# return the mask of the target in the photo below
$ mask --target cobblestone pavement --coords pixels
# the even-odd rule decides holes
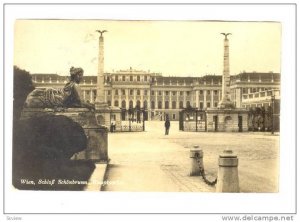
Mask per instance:
[[[111,160],[108,170],[107,176],[108,184],[103,189],[107,191],[139,191],[143,192],[147,191],[166,192],[215,192],[215,187],[207,186],[199,176],[189,177],[190,164],[189,151],[194,145],[199,145],[204,154],[203,160],[206,173],[209,179],[213,180],[217,176],[218,164],[218,155],[225,149],[231,149],[238,155],[239,161],[240,192],[278,192],[278,173],[279,135],[275,136],[268,133],[255,133],[251,132],[239,133],[223,133],[219,132],[215,133],[199,132],[183,132],[178,130],[178,122],[171,122],[170,135],[164,136],[164,122],[156,122],[146,122],[146,132],[120,133],[112,133],[108,135],[109,143],[109,156]]]

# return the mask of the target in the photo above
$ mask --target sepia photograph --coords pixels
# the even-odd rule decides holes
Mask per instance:
[[[277,22],[219,22],[197,21],[145,21],[63,20],[17,20],[15,24],[14,59],[14,90],[13,187],[23,190],[55,190],[165,192],[278,192],[278,172],[280,128],[280,68],[281,24]]]
[[[296,212],[297,199],[296,105],[296,68],[295,5],[255,5],[147,4],[67,4],[29,5],[7,4],[4,13],[4,93],[3,192],[4,213],[9,214],[6,220],[26,219],[26,214],[66,214],[78,221],[77,214],[199,214],[212,222],[210,216],[215,216],[216,221],[236,220],[254,221],[256,214],[271,214],[268,220],[276,214],[285,214],[286,218]],[[237,218],[227,218],[225,214],[236,214]]]

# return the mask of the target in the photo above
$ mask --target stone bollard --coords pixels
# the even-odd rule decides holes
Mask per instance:
[[[232,150],[224,150],[222,154],[219,155],[219,164],[218,175],[217,179],[216,192],[230,192],[235,193],[239,192],[239,188],[238,167],[238,160],[237,155],[234,154]]]
[[[190,172],[190,176],[197,176],[201,175],[199,164],[203,169],[203,152],[199,147],[198,145],[194,145],[192,149],[190,150],[191,166]]]

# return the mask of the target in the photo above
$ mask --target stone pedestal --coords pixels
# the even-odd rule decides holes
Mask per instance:
[[[97,117],[97,113],[92,112],[85,108],[70,108],[61,110],[57,110],[49,108],[42,109],[38,108],[24,108],[22,112],[21,119],[30,118],[34,116],[51,115],[62,115],[71,118],[75,122],[79,123],[84,130],[88,140],[87,148],[83,151],[76,154],[71,159],[83,159],[92,160],[96,162],[108,162],[108,131],[107,127],[97,123],[96,119]]]
[[[219,162],[218,177],[216,188],[216,192],[239,192],[239,187],[238,166],[238,159],[236,155],[230,150],[225,150],[219,157]]]
[[[210,132],[243,132],[248,131],[248,111],[244,109],[217,109],[213,108],[211,109],[207,109],[206,113],[207,115],[207,131]]]
[[[203,152],[199,147],[198,145],[195,145],[190,151],[191,167],[190,172],[190,176],[199,176],[201,175],[200,166],[203,168]]]

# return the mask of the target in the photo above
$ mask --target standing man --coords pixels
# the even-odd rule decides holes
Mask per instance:
[[[166,115],[165,126],[165,135],[168,135],[169,134],[170,122],[169,117],[170,116]]]

